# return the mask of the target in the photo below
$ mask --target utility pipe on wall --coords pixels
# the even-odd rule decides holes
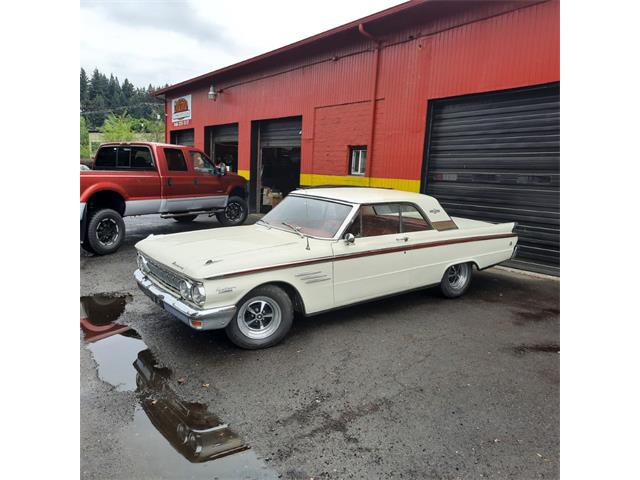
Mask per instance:
[[[375,123],[376,115],[378,82],[379,72],[379,61],[381,41],[365,30],[364,24],[360,23],[358,26],[359,33],[375,43],[374,58],[374,74],[371,97],[371,117],[369,139],[367,150],[367,160],[365,168],[366,170],[365,174],[369,179],[369,186],[371,186],[372,163],[374,146],[375,132]]]

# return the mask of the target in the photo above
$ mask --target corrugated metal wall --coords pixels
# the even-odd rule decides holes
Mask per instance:
[[[401,29],[386,31],[391,26],[377,25],[385,41],[380,53],[379,84],[376,96],[384,114],[376,116],[374,151],[367,172],[372,184],[419,190],[424,147],[427,100],[431,99],[559,81],[559,2],[553,0],[529,5],[519,2],[428,2],[443,10]],[[251,121],[301,115],[303,119],[302,142],[302,176],[309,182],[326,183],[329,176],[333,183],[348,183],[346,156],[332,157],[325,163],[327,149],[344,150],[344,143],[361,145],[360,132],[369,128],[371,117],[354,118],[360,125],[353,128],[354,138],[336,137],[334,146],[327,146],[327,138],[318,139],[324,146],[315,146],[316,132],[322,132],[326,125],[316,128],[319,109],[342,105],[361,103],[370,111],[375,59],[374,44],[355,32],[339,37],[331,50],[323,49],[258,69],[234,78],[230,76],[216,81],[216,87],[224,90],[214,102],[207,98],[210,81],[167,94],[168,101],[180,94],[192,93],[192,119],[189,127],[195,128],[195,146],[204,147],[204,126],[213,124],[239,123],[239,168],[242,173],[250,170],[250,153]]]

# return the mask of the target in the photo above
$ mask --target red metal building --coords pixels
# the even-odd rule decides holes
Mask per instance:
[[[514,266],[559,274],[559,1],[438,1],[428,0],[408,2],[253,58],[174,85],[156,92],[164,96],[167,119],[166,141],[196,145],[250,179],[252,209],[269,209],[269,191],[287,192],[300,185],[339,184],[389,187],[433,194],[455,215],[495,221],[518,221],[522,244]]]

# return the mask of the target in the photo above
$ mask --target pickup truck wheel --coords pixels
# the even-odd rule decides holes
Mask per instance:
[[[173,217],[175,221],[176,221],[180,223],[185,223],[193,221],[199,215],[185,215],[181,216]]]
[[[455,298],[464,294],[470,285],[473,268],[470,263],[464,263],[450,266],[445,272],[441,282],[441,290],[444,296],[448,298]]]
[[[265,285],[250,292],[238,305],[237,313],[226,328],[226,333],[229,339],[240,348],[249,349],[257,349],[270,347],[281,341],[291,328],[293,319],[293,306],[290,298],[281,288],[271,285]]]
[[[246,202],[243,198],[236,196],[231,196],[228,200],[225,210],[216,214],[216,217],[223,226],[232,226],[241,225],[246,219],[248,215],[248,206]]]
[[[124,240],[125,232],[125,224],[120,214],[114,210],[110,209],[103,209],[96,212],[90,219],[87,229],[86,240],[95,254],[100,255],[105,255],[113,253],[118,249]]]

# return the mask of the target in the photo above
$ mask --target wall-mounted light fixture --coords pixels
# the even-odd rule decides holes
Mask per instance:
[[[216,101],[217,98],[219,94],[220,94],[224,91],[222,89],[218,90],[216,90],[213,84],[210,87],[208,94],[208,99],[211,100]]]

